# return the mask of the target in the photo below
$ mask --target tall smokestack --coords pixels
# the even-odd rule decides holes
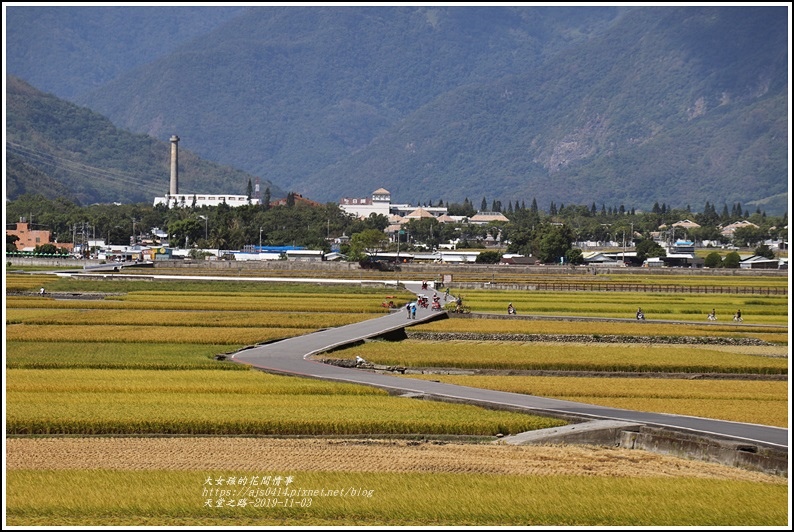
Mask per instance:
[[[175,197],[178,193],[178,147],[179,137],[173,134],[170,139],[171,143],[171,165],[170,188],[170,195]]]

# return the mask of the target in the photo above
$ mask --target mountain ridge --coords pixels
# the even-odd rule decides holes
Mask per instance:
[[[787,205],[788,53],[786,7],[478,8],[424,6],[392,8],[248,8],[160,57],[79,98],[80,104],[95,109],[123,128],[161,138],[178,133],[200,156],[238,167],[318,201],[337,201],[344,196],[365,196],[383,186],[401,201],[490,197],[511,200],[632,206],[647,210],[655,202],[679,205],[767,202],[768,209],[785,212]]]
[[[63,195],[79,203],[151,203],[155,197],[168,194],[170,183],[170,143],[120,130],[99,114],[38,90],[19,78],[6,76],[6,198],[10,201],[25,193],[38,193],[52,199]],[[213,193],[246,194],[249,181],[254,185],[256,176],[201,159],[183,146],[179,151],[180,193]],[[274,198],[286,196],[280,188],[262,179],[259,187],[263,193],[268,186]]]

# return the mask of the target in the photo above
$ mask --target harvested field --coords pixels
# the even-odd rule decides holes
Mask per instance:
[[[716,479],[785,484],[785,478],[714,464],[682,459],[643,451],[617,448],[578,446],[512,446],[495,443],[474,444],[431,441],[352,439],[292,439],[225,437],[193,438],[7,438],[6,470],[40,470],[79,469],[214,471],[223,470],[258,470],[266,463],[269,470],[327,472],[423,473],[452,473],[549,476],[572,475],[624,478],[649,477]]]

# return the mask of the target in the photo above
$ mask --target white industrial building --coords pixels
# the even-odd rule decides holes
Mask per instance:
[[[250,198],[246,195],[193,193],[194,194],[180,194],[178,190],[178,147],[179,137],[173,134],[170,138],[171,146],[171,168],[169,193],[161,197],[155,197],[153,205],[164,205],[169,208],[216,206],[223,204],[233,207],[238,207],[246,205],[258,205],[261,201],[257,198]],[[259,190],[259,184],[257,181],[255,195],[258,196]]]
[[[394,215],[405,217],[416,211],[419,207],[406,204],[395,204],[391,203],[391,193],[382,187],[372,193],[371,197],[355,198],[342,198],[339,203],[339,207],[349,214],[353,214],[362,219],[368,218],[372,214],[378,214],[386,216]],[[426,212],[437,218],[447,213],[446,207],[422,207]]]

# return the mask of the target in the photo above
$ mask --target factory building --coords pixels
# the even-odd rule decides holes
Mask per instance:
[[[173,134],[170,138],[171,146],[171,167],[169,193],[162,197],[155,197],[153,205],[164,205],[169,208],[180,207],[192,207],[217,206],[225,203],[230,207],[238,207],[246,205],[258,205],[260,201],[257,196],[249,199],[247,195],[194,193],[190,194],[180,194],[178,183],[178,147],[179,137]],[[255,195],[258,196],[259,185],[257,181]]]

